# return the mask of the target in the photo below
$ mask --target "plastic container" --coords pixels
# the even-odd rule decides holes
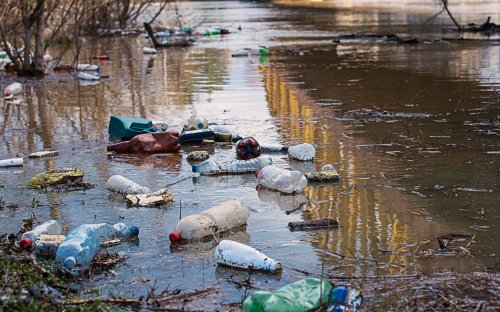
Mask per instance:
[[[243,303],[243,311],[248,312],[259,312],[263,311],[270,312],[276,312],[285,311],[292,312],[315,311],[328,302],[328,297],[333,286],[328,281],[315,278],[306,278],[285,286],[274,291],[256,291],[246,298]]]
[[[78,79],[83,80],[95,81],[100,80],[100,76],[87,73],[83,72],[79,72],[77,75]]]
[[[14,158],[10,159],[0,160],[0,168],[3,167],[16,167],[23,166],[23,158]]]
[[[47,259],[55,259],[58,246],[67,238],[63,235],[41,235],[39,239],[36,241],[34,251],[35,255],[42,258]]]
[[[263,168],[268,165],[272,165],[272,159],[267,156],[261,156],[248,160],[236,160],[229,163],[223,164],[219,164],[214,161],[209,159],[197,165],[195,164],[192,165],[192,171],[200,173],[202,175],[229,174],[234,174],[254,172]]]
[[[192,130],[207,129],[208,127],[208,123],[207,119],[203,116],[199,115],[193,115],[187,120],[185,126],[184,124],[184,129],[187,130]]]
[[[111,191],[128,195],[147,194],[152,192],[149,188],[140,186],[140,185],[120,175],[113,175],[108,179],[107,184],[107,188]]]
[[[288,153],[291,158],[298,160],[304,161],[308,161],[313,160],[313,159],[315,155],[315,150],[314,146],[308,143],[301,143],[303,144],[296,145],[288,148]]]
[[[101,69],[101,67],[97,65],[89,64],[78,64],[77,66],[77,70],[80,71],[95,71],[99,73]]]
[[[15,82],[5,87],[4,92],[4,96],[6,99],[10,99],[19,94],[23,91],[23,86],[21,83]]]
[[[256,175],[259,184],[270,189],[277,190],[281,192],[288,193],[300,193],[307,184],[307,179],[301,172],[297,171],[292,171],[271,165],[272,166],[267,166],[258,171]]]
[[[157,52],[157,50],[153,48],[145,47],[143,47],[143,53],[146,54],[156,54]]]
[[[231,134],[233,143],[234,142],[236,142],[242,139],[242,137],[241,136],[231,129],[225,126],[221,125],[214,125],[209,127],[209,129],[213,131],[215,133],[222,133]]]
[[[96,255],[100,246],[101,239],[95,230],[87,225],[81,225],[71,230],[64,241],[58,246],[56,253],[56,265],[63,271],[76,275],[87,270],[88,270],[93,259]]]
[[[359,290],[348,286],[337,286],[331,291],[329,302],[329,306],[327,312],[354,312],[359,311],[362,301],[362,296]]]
[[[260,145],[261,153],[285,153],[287,152],[289,148],[288,146],[276,144],[277,145]]]
[[[56,220],[50,220],[35,227],[30,231],[24,233],[21,237],[20,243],[20,247],[24,250],[30,249],[41,235],[59,235],[62,233],[62,229]]]
[[[240,227],[245,225],[250,214],[248,210],[242,206],[241,202],[236,200],[230,200],[219,205],[203,211],[197,214],[184,217],[176,224],[175,231],[169,234],[169,238],[171,242],[177,242],[181,240],[191,241],[194,240],[199,240],[213,235],[217,233],[226,232],[232,229]]]
[[[261,270],[271,272],[276,272],[282,270],[282,264],[278,261],[268,257],[260,251],[250,246],[231,240],[222,240],[215,249],[214,253],[214,257],[217,263],[220,264],[244,269]]]
[[[179,136],[179,140],[181,144],[200,143],[204,140],[213,140],[214,138],[214,132],[210,130],[206,129],[200,129],[198,130],[191,130],[182,132]]]
[[[130,140],[135,136],[141,134],[149,133],[153,133],[159,131],[159,129],[155,128],[155,124],[151,120],[147,119],[133,117],[123,116],[111,116],[109,122],[108,130],[108,134],[112,137],[118,138],[122,140]]]

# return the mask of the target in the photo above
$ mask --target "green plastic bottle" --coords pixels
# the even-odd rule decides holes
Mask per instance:
[[[328,281],[315,278],[307,278],[287,285],[274,291],[257,291],[245,299],[243,303],[243,310],[246,312],[279,312],[283,311],[292,312],[301,312],[315,310],[323,305],[327,305],[332,286]]]

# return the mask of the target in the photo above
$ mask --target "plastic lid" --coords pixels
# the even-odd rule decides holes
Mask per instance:
[[[64,267],[69,270],[72,270],[76,265],[76,259],[72,256],[68,257],[64,260]]]
[[[30,249],[32,245],[31,239],[27,238],[23,238],[20,242],[20,245],[21,249],[26,250]]]
[[[131,236],[138,236],[139,234],[139,228],[136,226],[131,226],[129,229]]]
[[[176,231],[169,233],[169,239],[172,243],[180,241],[181,237],[181,233],[177,231]]]
[[[260,172],[260,170],[256,170],[258,171],[255,171],[255,175],[258,179]]]
[[[200,129],[203,129],[204,127],[204,126],[203,122],[199,122],[197,126],[199,130]]]

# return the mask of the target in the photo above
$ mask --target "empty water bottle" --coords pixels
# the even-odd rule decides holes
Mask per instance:
[[[330,295],[329,306],[327,312],[354,312],[359,311],[360,306],[362,301],[362,296],[359,290],[352,287],[346,286],[336,286],[332,291]]]
[[[288,148],[288,153],[291,158],[303,161],[308,161],[313,159],[315,155],[315,150],[314,146],[308,143],[301,143],[303,144],[296,145]]]
[[[83,72],[79,72],[77,75],[78,79],[85,80],[95,81],[100,80],[100,76],[99,75],[95,75]]]
[[[57,249],[60,244],[67,238],[63,235],[41,235],[39,239],[36,241],[34,251],[36,256],[46,259],[55,259]]]
[[[21,83],[15,82],[6,87],[4,90],[4,97],[7,99],[12,99],[14,95],[20,94],[23,90],[23,87]]]
[[[93,259],[96,255],[100,246],[101,239],[95,230],[87,225],[81,225],[71,230],[64,241],[58,246],[56,253],[56,265],[62,270],[75,275],[87,270],[88,270]]]
[[[286,193],[300,193],[307,184],[307,180],[305,176],[299,171],[292,171],[271,165],[272,166],[267,166],[256,172],[257,179],[259,184],[265,187],[276,190]]]
[[[123,223],[117,223],[113,225],[106,223],[101,223],[97,224],[88,224],[86,225],[96,231],[102,241],[107,241],[111,240],[116,239],[124,240],[137,237],[139,234],[139,228],[136,226],[128,226]]]
[[[107,186],[108,190],[128,195],[129,194],[135,195],[138,194],[147,194],[152,192],[149,188],[140,186],[140,185],[120,175],[114,175],[109,178],[107,182]]]
[[[30,249],[36,241],[41,235],[58,235],[62,233],[62,229],[56,220],[50,220],[35,227],[30,231],[26,232],[21,236],[20,247],[25,250]]]
[[[192,171],[200,173],[202,175],[229,174],[233,174],[253,172],[260,169],[272,164],[272,159],[267,156],[259,156],[259,157],[247,160],[236,160],[229,163],[219,164],[214,161],[210,159],[203,162],[197,165],[195,164],[192,165]]]
[[[202,239],[218,233],[225,232],[235,228],[240,227],[245,225],[250,214],[246,208],[242,206],[241,202],[236,200],[230,200],[219,205],[203,211],[197,214],[184,217],[176,224],[175,231],[169,234],[170,241],[175,242],[182,240],[193,240]]]
[[[189,118],[184,126],[184,130],[192,130],[207,129],[208,127],[208,123],[207,119],[203,116],[199,115],[194,115]]]
[[[217,246],[215,250],[214,255],[216,262],[220,264],[235,267],[246,269],[261,270],[272,272],[278,271],[282,269],[282,264],[278,261],[268,257],[260,251],[252,247],[235,241],[227,240],[222,240]]]
[[[14,167],[23,166],[23,158],[11,158],[13,159],[8,159],[0,160],[0,167]]]

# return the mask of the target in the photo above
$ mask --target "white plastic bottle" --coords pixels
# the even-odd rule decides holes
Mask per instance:
[[[260,156],[255,158],[247,160],[236,160],[229,163],[223,164],[219,164],[214,161],[210,159],[203,162],[197,165],[195,164],[192,165],[192,171],[200,173],[202,175],[228,174],[232,174],[254,172],[272,164],[272,159],[267,156]]]
[[[81,225],[71,230],[64,241],[58,246],[56,253],[56,264],[61,269],[72,274],[76,275],[84,271],[88,270],[93,259],[96,255],[100,246],[100,238],[96,231],[87,225]]]
[[[62,233],[62,229],[56,220],[50,220],[35,227],[30,231],[26,232],[21,236],[20,247],[24,250],[30,249],[41,235],[59,235]]]
[[[67,238],[63,235],[41,235],[39,239],[36,241],[34,251],[36,256],[46,259],[55,259],[57,249],[60,244]]]
[[[315,155],[315,150],[314,146],[308,143],[301,143],[303,144],[296,145],[288,148],[288,153],[291,158],[303,161],[308,161],[313,160],[313,159]]]
[[[157,50],[153,48],[147,47],[143,47],[143,53],[146,54],[156,54],[157,52]]]
[[[100,76],[99,75],[95,75],[84,72],[79,72],[77,75],[78,79],[85,80],[95,81],[100,80]]]
[[[207,119],[203,116],[199,115],[194,115],[189,118],[184,126],[185,130],[194,130],[207,129],[208,127],[208,123]]]
[[[197,214],[184,217],[176,224],[175,231],[169,234],[169,238],[171,242],[177,242],[181,240],[199,240],[212,235],[216,233],[225,232],[231,229],[243,226],[245,225],[250,215],[248,210],[242,206],[241,202],[237,200],[230,200],[219,205],[203,211]]]
[[[14,158],[10,159],[0,160],[0,167],[14,167],[23,166],[23,158]]]
[[[77,70],[80,71],[97,71],[99,73],[101,69],[101,67],[97,65],[89,64],[78,64],[77,66]]]
[[[217,263],[224,265],[246,269],[261,270],[272,272],[276,272],[282,269],[282,264],[278,261],[268,257],[260,251],[252,247],[235,241],[227,240],[222,240],[217,246],[214,252],[214,257]]]
[[[23,86],[22,84],[18,82],[15,82],[5,87],[4,92],[4,97],[7,99],[12,99],[14,95],[20,94],[23,90]]]
[[[107,182],[107,186],[108,190],[128,195],[129,194],[135,195],[140,194],[146,194],[151,193],[150,189],[146,187],[143,187],[136,183],[120,175],[114,175],[109,178]]]
[[[278,190],[278,191],[286,193],[300,193],[307,184],[307,179],[301,172],[297,171],[292,171],[271,165],[272,166],[267,166],[258,171],[256,174],[259,184],[270,189]]]

